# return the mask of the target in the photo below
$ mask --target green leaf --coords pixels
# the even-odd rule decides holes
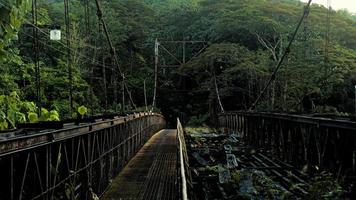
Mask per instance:
[[[51,110],[50,113],[49,121],[60,121],[59,115],[57,111],[55,110]]]
[[[25,114],[20,112],[16,112],[16,123],[25,123],[26,121],[26,115]]]
[[[38,122],[38,117],[37,113],[31,112],[28,113],[28,118],[30,122],[30,123],[34,123]]]
[[[82,116],[84,116],[87,112],[87,108],[84,106],[80,106],[78,109],[78,113]]]
[[[41,115],[39,119],[39,121],[48,121],[49,117],[50,119],[50,114],[48,110],[44,108],[41,108]]]
[[[36,112],[37,108],[37,107],[34,102],[24,102],[22,106],[26,111],[32,112]]]
[[[8,124],[6,120],[7,119],[1,118],[0,119],[0,130],[4,130],[8,129]]]

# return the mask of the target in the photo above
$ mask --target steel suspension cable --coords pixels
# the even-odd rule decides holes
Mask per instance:
[[[104,67],[109,69],[113,69],[107,66],[102,65],[102,64],[95,60],[96,58],[95,53],[93,57],[91,60],[87,59],[78,58],[78,60],[82,61],[91,62],[91,64],[94,64],[98,66]],[[59,49],[49,45],[42,41],[38,40],[38,43],[41,43],[42,45],[52,49],[56,51],[61,53],[61,54],[65,55],[68,53],[66,52],[65,52]],[[23,34],[33,39],[35,38],[32,35],[28,34],[25,32],[21,33]],[[81,55],[80,57],[82,57]]]
[[[85,0],[84,4],[84,8],[85,22],[86,33],[88,37],[90,34],[90,2],[89,0]]]
[[[69,4],[68,0],[64,0],[64,9],[65,15],[66,33],[66,40],[68,49],[67,50],[67,64],[68,70],[69,88],[69,98],[70,110],[70,114],[74,113],[73,112],[73,79],[72,68],[71,49],[71,40],[70,23],[69,8]]]
[[[40,27],[38,27],[37,23],[32,23],[25,19],[23,20],[34,28],[34,30],[32,31],[36,32],[36,36],[32,36],[24,32],[24,34],[30,37],[35,41],[36,41],[36,45],[34,45],[34,47],[38,45],[38,43],[42,43],[43,45],[62,53],[63,54],[67,54],[68,59],[69,58],[70,58],[71,53],[67,53],[75,50],[71,48],[71,41],[70,41],[67,36],[67,44],[61,43],[63,42],[58,41],[58,43],[64,45],[62,46],[66,48],[67,52],[64,52],[52,46],[50,46],[43,42],[38,40],[38,31],[39,31],[48,36],[50,36],[48,32],[43,31]],[[99,61],[95,61],[95,58],[90,58],[83,55],[79,53],[79,58],[82,57],[84,58],[78,60],[90,62],[99,66],[101,66],[104,68],[109,68],[115,72],[116,72],[116,70],[102,64]],[[39,70],[39,65],[34,69],[37,69],[36,76],[36,90],[37,88],[36,94],[38,100],[37,101],[40,109],[41,106],[40,99]],[[64,0],[65,12],[65,17],[66,27],[71,27],[68,25],[69,15],[69,4],[68,0]],[[123,88],[128,92],[130,99],[131,102],[135,109],[137,109],[137,108],[132,98],[131,92],[129,90],[126,83],[125,83]],[[89,15],[89,0],[86,0],[85,9],[85,13]],[[6,8],[10,10],[11,6],[0,0],[0,4]],[[89,33],[89,27],[88,29],[89,21],[89,16],[88,18],[86,17],[87,32]],[[70,92],[71,94],[70,96],[71,108],[73,108],[72,98],[73,98],[72,92]],[[37,56],[33,56],[38,59],[38,49],[37,52],[34,48],[34,52]],[[72,74],[73,73],[69,73],[69,79],[72,80]],[[68,36],[70,36],[70,31],[69,33],[67,28],[66,31]],[[36,17],[36,21],[37,21],[37,16],[37,12],[34,16]],[[118,63],[117,59],[115,63]],[[69,70],[69,72],[72,72],[72,70]],[[106,28],[106,33],[108,33],[107,30]],[[121,72],[119,67],[118,70]],[[71,86],[70,88],[72,88],[72,83]],[[118,91],[114,92],[115,93]]]
[[[302,16],[299,21],[295,30],[293,33],[292,37],[287,46],[284,52],[271,76],[269,80],[255,101],[252,105],[249,110],[251,110],[255,109],[256,105],[258,104],[262,97],[265,93],[272,82],[276,79],[276,75],[279,69],[280,69],[285,58],[290,52],[290,50],[291,46],[294,41],[300,27],[305,17],[308,15],[310,6],[312,1],[313,0],[309,0],[307,4],[304,8],[304,11]]]
[[[108,30],[107,26],[104,19],[103,20],[103,16],[99,1],[97,0],[95,0],[97,9],[97,15],[99,20],[102,24],[106,38],[110,48],[112,59],[113,59],[117,69],[120,74],[120,75],[122,78],[123,86],[126,91],[129,95],[129,100],[130,98],[131,103],[135,108],[136,110],[136,106],[132,98],[131,93],[128,89],[125,80],[126,79],[124,74],[121,69],[117,58],[116,51],[111,40]]]
[[[216,95],[217,95],[217,99],[220,107],[221,112],[224,113],[225,113],[221,100],[218,87],[217,82],[217,80],[215,72],[213,72],[214,83]]]
[[[154,92],[152,106],[151,111],[153,111],[153,110],[156,106],[157,91],[158,83],[158,72],[159,56],[159,43],[157,38],[155,41],[155,47],[154,52],[155,56],[154,60],[155,58],[155,62],[154,77]]]
[[[327,0],[327,7],[326,18],[326,22],[325,45],[324,56],[325,72],[327,69],[327,67],[329,63],[329,55],[330,39],[330,35],[331,17],[331,4],[330,0]]]
[[[85,61],[90,62],[96,65],[108,68],[110,67],[104,66],[98,61],[93,60],[93,58],[92,57],[88,57],[80,53],[78,53],[78,59],[82,61]],[[34,28],[36,28],[38,32],[40,32],[45,35],[49,37],[50,35],[50,34],[44,31],[37,25],[36,25],[29,21],[25,19],[23,20]],[[67,54],[67,52],[63,52],[63,51],[52,46],[50,46],[43,42],[39,40],[38,39],[38,43],[42,43],[43,45],[48,47],[59,52],[63,54]],[[76,50],[72,48],[70,48],[65,44],[59,41],[57,41],[55,42],[61,44],[64,48],[68,50],[69,49],[73,52]],[[11,6],[6,4],[0,0],[0,5],[4,6],[5,8],[10,10],[11,8]],[[24,34],[32,38],[33,39],[35,39],[35,37],[25,33]],[[37,15],[41,15],[41,14],[37,12]],[[71,43],[73,42],[72,40]],[[74,44],[76,44],[75,42]],[[80,59],[81,58],[83,59]]]
[[[88,57],[82,54],[78,53],[80,55],[77,57],[81,57],[84,58],[79,60],[84,61],[89,61],[95,64],[96,65],[110,69],[115,70],[107,66],[102,65],[100,62],[101,61],[94,61],[92,57]],[[39,27],[31,22],[25,19],[24,20],[24,21],[35,28],[40,32],[46,35],[46,36],[50,36],[50,34],[44,31]],[[64,52],[54,47],[52,47],[48,45],[43,42],[39,41],[39,43],[41,43],[46,46],[64,54],[66,54],[66,52]],[[68,50],[75,51],[75,49],[69,47],[65,44],[59,41],[56,42],[62,45],[62,46]],[[1,5],[8,9],[11,9],[10,5],[8,5],[4,2],[0,0],[0,5]],[[24,33],[25,35],[29,36],[28,34]],[[38,13],[36,14],[40,14],[40,15],[42,14]],[[75,43],[73,44],[77,44],[79,43]],[[71,43],[73,42],[72,40]],[[32,38],[34,38],[33,36]]]
[[[114,70],[112,71],[116,74],[117,71],[116,70],[101,63],[97,63],[97,61],[95,61],[96,57],[96,53],[94,53],[94,55],[92,59],[92,64],[95,64],[102,67],[103,69],[107,69]],[[38,42],[42,44],[45,46],[47,46],[47,47],[57,51],[63,54],[66,54],[66,52],[64,52],[52,46],[50,46],[45,43],[41,41]],[[34,37],[24,32],[23,34],[24,34],[32,38],[34,38]],[[88,61],[86,58],[85,60],[79,59],[82,61]],[[134,105],[135,109],[137,108],[136,105]],[[93,81],[91,77],[91,82]],[[115,93],[115,91],[113,92]],[[117,95],[113,95],[115,96]],[[91,84],[92,86],[92,83]],[[91,89],[92,91],[92,88]]]
[[[41,93],[41,80],[39,59],[39,55],[38,36],[38,30],[34,28],[33,31],[33,57],[35,68],[35,74],[36,90],[36,94],[38,110],[37,112],[40,117],[41,115],[41,108],[42,104]],[[37,25],[38,20],[37,7],[37,0],[32,0],[32,16],[33,24]]]

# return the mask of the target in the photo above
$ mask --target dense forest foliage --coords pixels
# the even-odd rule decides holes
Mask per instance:
[[[186,49],[190,61],[176,69],[159,70],[157,105],[169,119],[180,115],[197,120],[206,120],[208,113],[213,114],[219,111],[216,88],[213,80],[215,78],[224,110],[237,110],[248,109],[270,77],[288,42],[303,12],[304,3],[294,0],[115,0],[106,1],[100,0],[104,19],[106,23],[131,95],[139,110],[145,107],[144,90],[145,83],[149,105],[152,101],[154,82],[154,44],[156,37],[160,40],[193,40],[206,41],[207,47],[202,53],[193,58],[197,45],[191,45]],[[354,112],[354,94],[356,82],[356,16],[344,10],[338,11],[330,11],[330,23],[327,19],[328,9],[318,5],[312,5],[309,14],[305,19],[287,58],[273,83],[255,109],[262,111],[312,113],[330,113],[345,114]],[[117,111],[124,106],[126,111],[134,108],[127,95],[122,105],[122,91],[120,84],[116,91],[114,85],[117,79],[110,50],[97,16],[95,1],[89,1],[89,13],[85,14],[85,0],[71,0],[69,5],[70,23],[71,56],[73,72],[74,107],[87,106],[91,114]],[[31,2],[24,0],[0,0],[0,97],[1,104],[0,117],[3,121],[11,115],[11,122],[29,120],[29,114],[34,112],[36,106],[30,103],[36,101],[35,67],[33,63],[33,28],[24,25],[32,23]],[[57,119],[58,112],[61,118],[71,116],[68,100],[69,90],[66,41],[63,0],[38,0],[38,26],[61,25],[62,41],[49,41],[49,28],[39,28],[41,91],[41,106],[53,111],[52,119]],[[178,58],[182,58],[182,47],[177,44],[165,47]],[[162,54],[160,58],[160,66],[171,61],[169,56]],[[17,105],[9,108],[7,99],[11,99],[11,95],[16,97]]]

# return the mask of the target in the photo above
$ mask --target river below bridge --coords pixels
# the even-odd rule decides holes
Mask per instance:
[[[272,153],[263,149],[257,149],[243,143],[242,140],[237,132],[226,132],[205,127],[191,128],[186,128],[186,136],[188,152],[190,157],[190,165],[194,184],[194,193],[197,199],[301,199],[314,199],[320,197],[324,197],[327,199],[338,199],[342,194],[342,189],[331,176],[331,175],[325,172],[319,172],[311,176],[307,175],[308,170],[306,166],[302,169],[298,169],[285,162],[274,158]]]

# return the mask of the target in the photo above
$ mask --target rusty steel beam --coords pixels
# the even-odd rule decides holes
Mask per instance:
[[[164,128],[165,124],[164,117],[158,114],[146,113],[141,113],[122,118],[118,118],[90,124],[78,126],[74,126],[64,129],[52,131],[45,131],[37,134],[11,138],[7,140],[0,141],[0,177],[2,177],[2,181],[0,181],[0,199],[7,199],[11,200],[18,199],[45,199],[45,200],[57,198],[82,199],[90,199],[94,196],[99,196],[103,193],[110,182],[120,171],[150,137],[154,133]]]
[[[356,163],[356,122],[341,120],[336,120],[325,118],[275,113],[253,112],[242,112],[230,112],[219,115],[219,121],[220,127],[228,129],[231,132],[237,132],[242,138],[244,142],[257,148],[262,148],[273,153],[277,158],[294,166],[301,168],[306,165],[311,166],[316,166],[322,170],[326,170],[332,172],[335,176],[345,180],[355,175]]]

